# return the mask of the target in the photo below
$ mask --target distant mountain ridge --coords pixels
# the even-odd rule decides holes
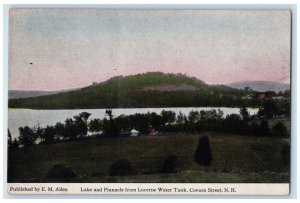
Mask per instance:
[[[49,109],[71,109],[106,108],[125,108],[168,107],[190,107],[195,106],[235,107],[240,105],[239,102],[242,96],[246,95],[246,91],[235,89],[222,85],[209,85],[196,78],[180,74],[169,74],[157,72],[146,73],[128,76],[118,76],[101,83],[96,83],[90,86],[66,92],[60,92],[56,94],[27,98],[9,99],[9,108]]]
[[[286,84],[290,84],[290,78],[291,80],[290,76],[286,76],[286,77],[281,78],[278,82]]]
[[[57,94],[63,92],[71,91],[71,89],[66,89],[68,90],[49,91],[42,91],[36,90],[38,91],[32,90],[9,90],[8,93],[8,98],[11,99],[26,98],[42,96],[49,95]]]
[[[283,92],[287,90],[290,90],[290,84],[286,83],[279,82],[263,81],[241,81],[243,82],[238,82],[227,84],[228,87],[239,89],[243,89],[246,87],[248,87],[255,91],[261,92],[270,91],[278,92],[282,91]]]

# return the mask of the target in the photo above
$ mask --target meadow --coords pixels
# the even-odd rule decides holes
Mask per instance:
[[[191,133],[180,133],[167,133],[152,137],[130,137],[108,138],[83,140],[45,145],[37,145],[26,149],[22,148],[15,149],[11,149],[9,153],[9,161],[8,176],[13,177],[10,182],[50,182],[44,177],[54,164],[63,164],[71,168],[76,173],[76,177],[68,182],[165,182],[234,183],[289,183],[289,164],[284,163],[283,147],[289,143],[289,138],[262,136],[249,136],[215,132]],[[213,160],[209,167],[205,167],[196,163],[193,156],[198,144],[198,139],[203,136],[208,136],[210,143],[210,147],[212,152]],[[109,172],[111,165],[120,159],[126,159],[132,164],[132,174],[124,176],[110,176]],[[169,155],[174,155],[177,159],[174,173],[162,173],[162,167],[164,162]]]

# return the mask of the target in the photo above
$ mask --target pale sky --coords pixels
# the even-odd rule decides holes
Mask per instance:
[[[9,89],[30,90],[58,90],[86,86],[96,82],[101,82],[118,75],[129,75],[153,71],[159,71],[167,73],[181,73],[198,78],[208,83],[223,84],[241,81],[277,81],[290,76],[290,51],[291,17],[290,12],[286,10],[163,10],[111,10],[89,9],[10,9],[9,57]]]

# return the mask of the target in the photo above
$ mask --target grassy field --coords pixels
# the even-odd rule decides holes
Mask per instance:
[[[281,138],[271,137],[264,137],[244,136],[206,132],[199,134],[171,134],[167,136],[147,137],[133,137],[89,140],[32,147],[25,153],[23,149],[15,149],[10,152],[9,163],[9,170],[10,176],[14,178],[14,182],[36,182],[43,181],[46,173],[54,164],[61,163],[72,168],[78,176],[71,182],[208,182],[213,183],[230,182],[234,183],[245,182],[253,183],[260,182],[271,182],[276,183],[289,182],[289,167],[284,165],[281,152],[283,147],[288,141]],[[212,165],[206,169],[194,161],[193,156],[198,143],[198,139],[204,135],[209,137],[213,158]],[[134,174],[130,176],[123,177],[115,176],[109,176],[109,168],[116,161],[123,158],[127,159],[131,162]],[[161,169],[164,161],[169,155],[177,155],[177,161],[176,173],[168,174],[161,173]]]

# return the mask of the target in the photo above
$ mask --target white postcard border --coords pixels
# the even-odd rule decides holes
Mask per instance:
[[[289,195],[289,192],[292,192],[295,199],[296,195],[296,188],[297,178],[296,173],[297,169],[296,164],[296,152],[297,140],[295,136],[297,131],[296,130],[296,125],[292,127],[292,157],[295,162],[292,162],[291,169],[291,175],[296,179],[291,179],[291,185],[287,183],[285,184],[261,184],[257,183],[245,184],[205,184],[199,183],[195,185],[202,185],[200,186],[210,185],[216,187],[216,185],[222,185],[227,187],[231,186],[239,189],[237,193],[233,193],[227,194],[229,195],[276,195]],[[46,196],[50,194],[63,195],[80,194],[88,194],[83,192],[77,193],[69,193],[64,192],[58,193],[37,193],[15,192],[9,192],[10,187],[23,187],[28,184],[28,186],[33,187],[44,187],[48,185],[51,187],[51,185],[56,187],[70,185],[69,187],[74,190],[78,187],[82,187],[83,185],[97,187],[110,185],[105,183],[98,183],[94,184],[88,183],[81,184],[83,183],[6,183],[6,173],[4,170],[3,187],[4,197],[9,198],[13,198],[9,195],[15,195],[21,196],[25,194],[30,196],[31,194],[36,195],[40,195],[44,194]],[[292,63],[292,73],[293,85],[291,89],[296,90],[296,78],[297,73],[296,68],[296,45],[292,43],[292,55],[294,56],[291,61]],[[6,169],[6,142],[3,142],[4,150],[4,160],[3,169]],[[296,112],[292,112],[292,120],[293,124],[296,124],[296,116]],[[292,102],[292,107],[295,108],[296,106],[296,97],[295,93]],[[204,193],[199,194],[195,193],[196,194],[187,194],[190,195],[219,195],[215,193],[204,194]],[[114,195],[119,193],[89,193],[95,195],[103,194]],[[288,6],[294,13],[293,16],[297,12],[293,6]],[[5,100],[6,94],[4,94],[3,106],[5,111],[6,104]],[[123,183],[112,183],[115,185],[123,186],[128,185]],[[7,80],[7,74],[5,68],[4,70],[5,80]],[[244,187],[248,187],[246,193],[242,193]],[[276,8],[279,6],[267,5],[268,8],[272,8],[272,6]],[[3,10],[6,11],[10,6],[6,5]],[[294,29],[293,34],[293,39],[298,38],[294,35],[296,32]],[[251,194],[251,189],[255,189],[255,194]],[[247,5],[251,8],[255,8],[255,5]],[[235,6],[239,7],[243,7],[242,5],[236,4]],[[292,24],[295,25],[296,18]],[[141,185],[147,185],[149,184],[141,183]],[[130,193],[130,195],[135,195],[135,193]],[[3,123],[1,124],[6,124],[5,119]],[[4,117],[8,113],[4,113]],[[125,195],[125,193],[121,193],[119,194]],[[146,193],[147,195],[151,195],[150,193]],[[142,195],[142,192],[137,194]],[[182,195],[182,192],[177,194]],[[4,90],[8,88],[5,86]],[[280,5],[282,6],[286,6],[288,5]],[[5,194],[6,190],[8,194]],[[221,195],[227,195],[222,193]],[[32,199],[35,196],[31,196]],[[163,185],[161,184],[155,184],[158,185]],[[181,185],[179,184],[173,184],[176,185]],[[23,7],[25,5],[20,5]],[[191,185],[187,183],[186,185]]]

